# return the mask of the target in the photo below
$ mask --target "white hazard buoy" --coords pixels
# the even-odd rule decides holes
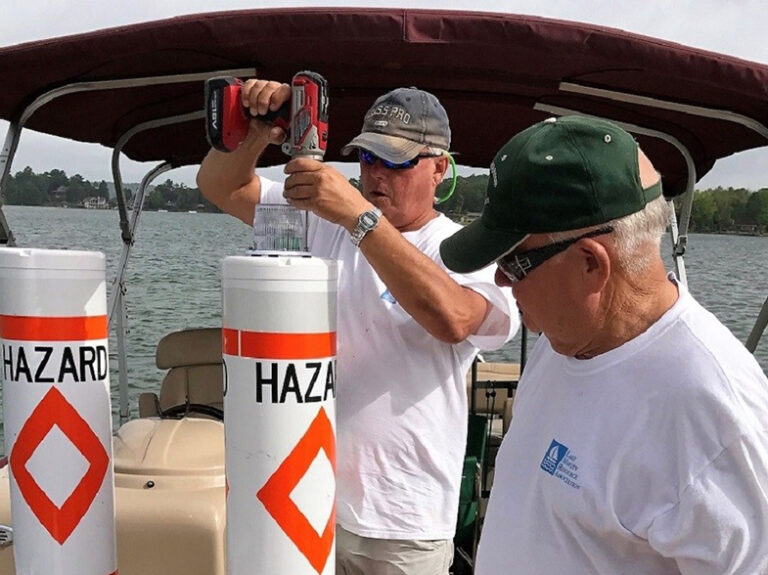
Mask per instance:
[[[227,490],[227,571],[229,575],[250,575],[256,571],[278,575],[333,575],[335,571],[335,465],[336,319],[337,262],[313,257],[232,256],[223,261],[223,314],[224,400]]]
[[[9,463],[16,574],[47,573],[54,575],[107,575],[117,573],[116,558],[107,321],[104,254],[82,251],[0,248],[0,354],[2,361],[5,445]]]

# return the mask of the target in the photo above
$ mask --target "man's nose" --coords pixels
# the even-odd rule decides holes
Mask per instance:
[[[372,176],[380,180],[386,177],[390,169],[386,168],[381,160],[377,159],[375,163],[369,166],[369,169]]]

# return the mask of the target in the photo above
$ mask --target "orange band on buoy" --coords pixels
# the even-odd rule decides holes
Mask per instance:
[[[320,333],[274,333],[236,330],[223,328],[223,351],[227,354],[250,358],[299,360],[329,357],[336,355],[336,332]]]
[[[78,341],[104,339],[108,337],[107,315],[95,316],[67,317],[44,317],[0,315],[0,338],[11,340],[26,341]]]

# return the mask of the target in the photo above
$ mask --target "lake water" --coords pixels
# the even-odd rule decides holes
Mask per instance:
[[[242,254],[251,246],[252,234],[249,227],[225,214],[148,212],[142,214],[136,241],[127,270],[128,353],[129,363],[128,373],[131,412],[136,414],[138,393],[157,390],[162,374],[154,365],[154,347],[163,335],[174,330],[193,327],[221,326],[220,262],[225,256]],[[689,239],[686,263],[690,290],[697,299],[712,312],[744,343],[768,293],[768,237],[756,237],[694,234]],[[117,211],[5,206],[4,210],[19,246],[60,249],[65,248],[104,251],[108,263],[107,280],[111,282],[121,249]],[[519,335],[501,351],[483,354],[488,361],[519,361],[521,340]],[[118,379],[115,338],[110,336],[112,361],[111,380],[116,411]],[[768,333],[759,344],[756,355],[763,369],[768,371]],[[666,240],[663,252],[670,251]]]

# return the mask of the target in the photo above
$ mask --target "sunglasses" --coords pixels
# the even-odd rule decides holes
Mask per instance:
[[[362,163],[372,166],[378,161],[382,162],[385,168],[393,170],[400,170],[414,168],[418,163],[421,158],[438,157],[433,155],[419,155],[409,160],[399,163],[395,163],[379,157],[372,152],[361,148],[362,149],[358,149],[359,158]]]
[[[516,254],[508,254],[500,258],[495,262],[507,278],[512,282],[522,281],[531,271],[556,255],[564,251],[581,239],[590,238],[610,233],[614,231],[612,227],[608,226],[584,234],[577,237],[557,242]]]

